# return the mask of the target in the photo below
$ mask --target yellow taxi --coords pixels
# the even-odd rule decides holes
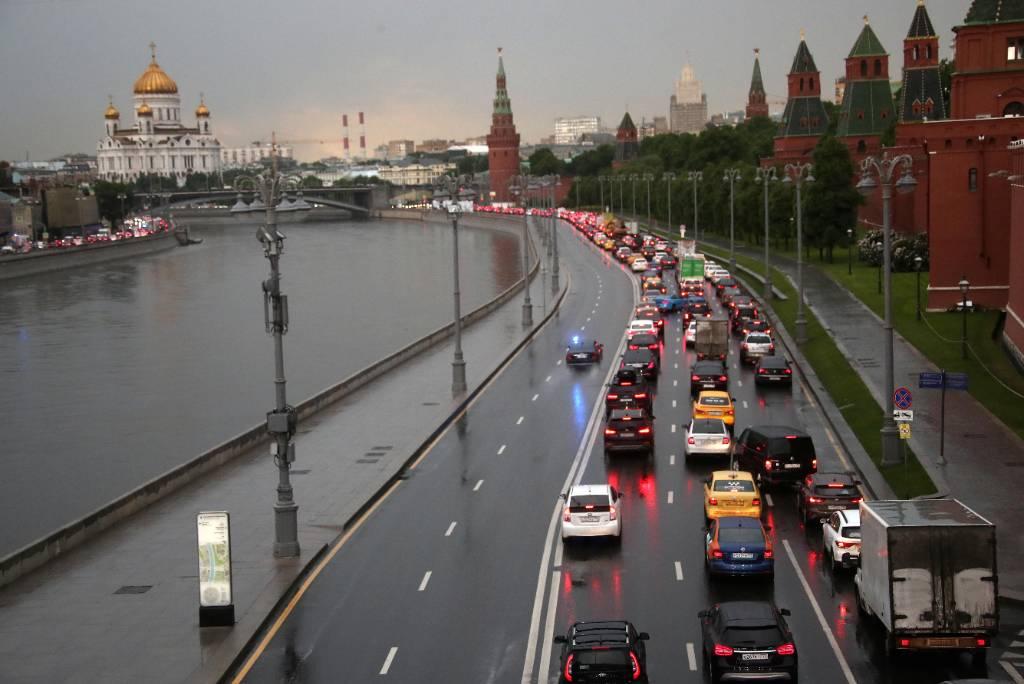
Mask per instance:
[[[692,406],[692,419],[698,419],[721,418],[730,430],[735,424],[735,408],[732,398],[728,392],[713,390],[700,391]]]
[[[606,238],[602,245],[602,246],[605,251],[611,251],[615,249],[615,241],[610,238]]]
[[[666,287],[660,277],[654,276],[643,279],[642,288],[645,293],[647,292],[654,291],[662,294],[666,294]]]
[[[761,496],[752,474],[745,471],[732,470],[734,471],[716,471],[704,482],[704,512],[706,521],[726,517],[749,517],[760,518],[762,513]]]

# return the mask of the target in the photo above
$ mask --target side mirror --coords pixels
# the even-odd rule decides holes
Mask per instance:
[[[766,532],[770,532],[773,529],[772,526],[768,525],[764,525],[763,528]]]
[[[791,615],[791,614],[790,610],[783,608],[779,610],[780,615],[785,616],[787,617]]]
[[[858,480],[854,480],[853,483],[854,485],[858,486],[863,484],[862,481]]]
[[[731,397],[731,401],[734,403],[738,402],[737,401],[736,397]]]
[[[646,641],[650,639],[650,637],[649,633],[645,632],[640,632],[637,638],[642,641]]]
[[[563,635],[558,635],[553,638],[554,643],[563,644],[568,643],[568,642],[567,638]]]
[[[707,610],[702,610],[697,613],[698,618],[704,619],[708,617],[709,615],[709,611]]]
[[[710,477],[704,479],[704,484],[709,485],[712,483],[712,478]]]

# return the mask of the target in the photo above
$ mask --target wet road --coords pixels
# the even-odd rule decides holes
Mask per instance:
[[[4,282],[4,296],[0,311],[0,415],[7,445],[0,453],[5,495],[0,500],[0,557],[73,520],[254,425],[273,404],[272,340],[265,334],[260,284],[270,269],[251,227],[193,227],[205,242],[135,260],[95,265]],[[285,339],[288,397],[294,404],[451,321],[450,224],[391,222],[284,225],[283,287],[290,299],[291,329]],[[463,311],[474,309],[514,283],[520,277],[520,240],[515,233],[467,228],[464,220],[460,236]]]
[[[651,682],[702,681],[697,612],[716,600],[741,597],[770,598],[791,610],[803,682],[933,683],[973,673],[966,660],[931,656],[887,664],[877,626],[858,623],[850,575],[833,576],[821,565],[820,532],[805,529],[796,517],[793,491],[777,490],[764,497],[777,548],[775,583],[737,581],[709,584],[703,573],[703,523],[701,481],[714,468],[711,462],[686,463],[681,446],[689,408],[688,369],[694,358],[682,348],[679,317],[669,319],[655,409],[657,450],[652,460],[620,454],[606,459],[600,444],[603,390],[637,294],[635,279],[567,226],[562,227],[564,267],[572,273],[572,291],[556,319],[518,356],[384,501],[334,550],[312,584],[256,655],[246,682],[341,681],[556,682],[558,653],[550,641],[576,619],[627,618],[652,635],[647,651]],[[815,407],[801,389],[756,391],[750,369],[731,368],[730,390],[739,402],[737,433],[751,423],[789,424],[804,428],[814,437],[822,469],[844,467]],[[559,493],[573,482],[611,482],[624,492],[622,544],[583,543],[564,548],[558,536]],[[601,366],[568,370],[561,361],[566,338],[575,333],[598,337],[610,352]],[[1022,626],[1020,610],[1004,610],[1004,637],[990,655],[990,674],[1004,674],[996,659]],[[729,366],[737,362],[735,340]]]

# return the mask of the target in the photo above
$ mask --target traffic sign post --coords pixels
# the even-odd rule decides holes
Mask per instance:
[[[914,414],[913,410],[895,409],[894,408],[893,413],[894,420],[898,422],[912,422],[914,419]]]
[[[912,404],[912,395],[909,389],[905,387],[899,387],[894,391],[893,398],[896,408],[905,410],[911,408]]]
[[[968,375],[964,373],[948,373],[944,370],[937,372],[920,372],[919,377],[919,388],[928,389],[941,389],[940,410],[940,450],[938,464],[944,466],[947,462],[944,455],[945,396],[947,388],[966,391],[968,387]]]
[[[908,422],[898,422],[899,438],[902,440],[909,440],[911,437],[911,424]]]

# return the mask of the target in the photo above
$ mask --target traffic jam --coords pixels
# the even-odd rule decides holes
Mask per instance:
[[[797,681],[801,659],[806,660],[804,681],[860,681],[845,638],[840,644],[832,634],[846,626],[828,625],[813,595],[828,581],[834,600],[840,587],[839,613],[855,628],[871,630],[873,646],[898,665],[887,681],[899,681],[900,668],[915,667],[913,657],[947,657],[938,671],[984,671],[987,652],[998,629],[995,586],[994,527],[958,501],[871,501],[857,473],[835,452],[820,464],[823,448],[799,420],[793,368],[766,310],[723,265],[696,250],[694,241],[671,242],[600,214],[563,211],[559,215],[608,260],[637,278],[639,297],[627,324],[621,354],[612,351],[618,342],[575,335],[566,344],[565,363],[575,373],[589,365],[612,364],[597,443],[603,447],[605,481],[578,482],[564,492],[560,527],[563,579],[580,574],[594,587],[606,571],[612,586],[622,580],[623,560],[655,553],[627,535],[638,495],[647,501],[639,511],[647,516],[667,447],[671,467],[679,461],[689,474],[679,495],[702,501],[700,571],[712,596],[691,613],[679,612],[677,622],[694,621],[697,638],[685,644],[661,645],[648,616],[612,602],[615,612],[592,614],[610,603],[599,596],[581,598],[567,579],[552,661],[560,682],[649,681],[648,660],[655,664],[657,649],[679,650],[690,671],[698,671],[705,681]],[[777,605],[778,583],[795,587],[802,615],[817,616],[815,629],[797,633],[790,625],[791,608]],[[793,517],[808,548],[801,562],[775,529],[781,508]],[[955,535],[992,545],[969,559],[957,559]],[[694,558],[685,556],[674,563],[676,582],[693,572]],[[960,609],[945,608],[943,592],[957,591]],[[838,670],[823,678],[820,666],[834,655]],[[781,424],[771,420],[772,407],[783,407],[788,420]],[[889,553],[896,539],[907,542],[904,553]],[[679,506],[671,489],[662,501]],[[814,646],[809,653],[799,648],[802,638]],[[808,564],[821,571],[807,580]],[[952,621],[938,613],[959,610]]]

